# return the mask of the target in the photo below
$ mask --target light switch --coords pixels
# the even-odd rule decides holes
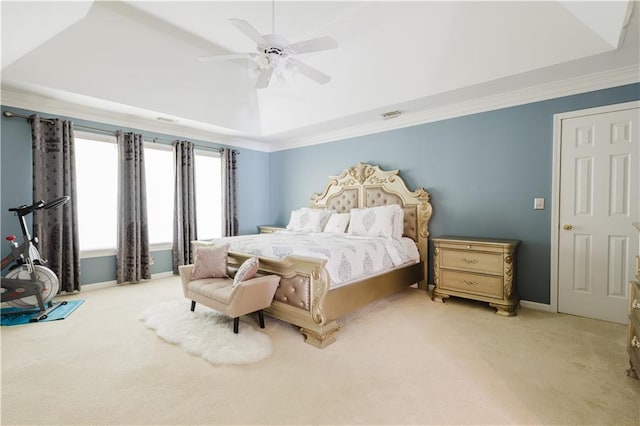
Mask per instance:
[[[539,210],[544,210],[544,198],[535,198],[534,201],[534,209]]]

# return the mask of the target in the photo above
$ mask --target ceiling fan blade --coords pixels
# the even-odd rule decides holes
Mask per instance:
[[[299,42],[288,45],[296,54],[301,54],[325,50],[334,49],[338,46],[336,41],[332,38],[328,36],[317,38]]]
[[[201,61],[219,61],[226,60],[247,59],[251,59],[259,55],[256,53],[233,53],[229,54],[225,54],[215,55],[203,56],[197,57]]]
[[[331,79],[331,77],[312,67],[292,57],[291,62],[295,64],[300,72],[309,78],[315,81],[320,84],[324,84],[328,83]]]
[[[273,73],[273,67],[269,67],[264,69],[258,77],[256,82],[256,86],[255,87],[259,89],[268,87],[271,77]]]
[[[248,37],[260,45],[260,44],[264,45],[268,44],[261,34],[250,24],[246,21],[234,18],[230,18],[229,20],[236,28],[242,32]]]

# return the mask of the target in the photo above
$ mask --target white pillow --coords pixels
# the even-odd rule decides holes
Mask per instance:
[[[286,229],[292,231],[315,232],[322,232],[323,229],[332,212],[329,210],[321,209],[301,208],[291,212],[290,220]]]
[[[345,233],[348,225],[350,217],[350,213],[332,213],[324,228],[323,232],[328,233]]]
[[[364,236],[382,236],[388,238],[401,239],[403,231],[403,209],[397,204],[388,205],[369,208],[357,209],[352,209],[350,212],[349,234]]]

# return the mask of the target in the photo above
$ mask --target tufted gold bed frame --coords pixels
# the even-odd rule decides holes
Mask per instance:
[[[404,210],[404,235],[415,241],[420,254],[420,262],[332,289],[328,272],[324,267],[326,260],[295,256],[289,256],[283,259],[260,258],[260,273],[281,275],[281,281],[272,304],[265,312],[274,317],[299,327],[307,342],[322,349],[336,340],[335,334],[339,328],[336,320],[346,314],[416,283],[426,290],[428,260],[428,223],[432,213],[432,208],[429,202],[429,195],[422,187],[410,192],[397,170],[383,171],[377,166],[361,163],[344,170],[339,176],[331,176],[328,184],[322,193],[312,195],[310,207],[331,209],[341,213],[347,212],[352,208],[372,207],[387,204],[400,204]],[[231,267],[237,267],[251,255],[230,252],[228,262]]]

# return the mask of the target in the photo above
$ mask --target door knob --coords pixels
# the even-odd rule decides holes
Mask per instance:
[[[570,224],[565,224],[564,226],[563,224],[563,229],[565,230],[569,230],[573,229],[573,226]]]

